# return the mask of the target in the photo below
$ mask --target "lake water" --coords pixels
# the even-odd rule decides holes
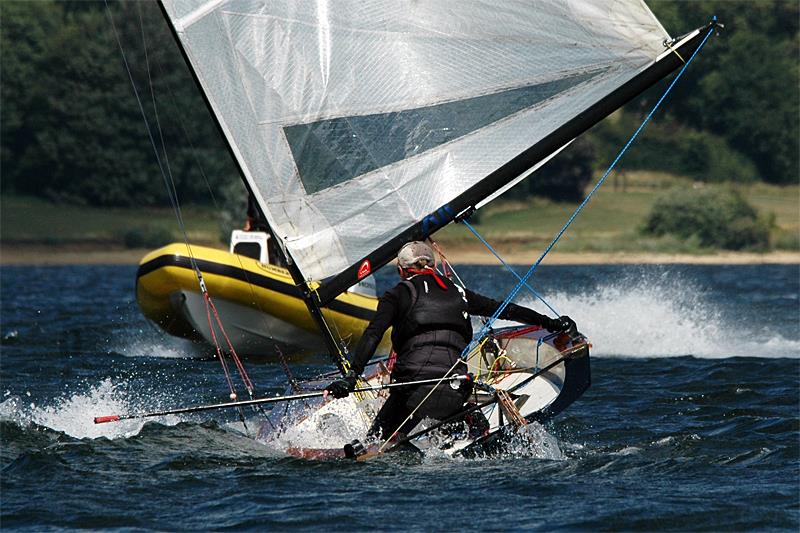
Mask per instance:
[[[164,530],[482,531],[487,530],[799,530],[800,521],[800,268],[796,266],[541,266],[533,283],[559,312],[572,316],[593,344],[593,386],[562,415],[509,446],[500,457],[471,460],[391,454],[366,463],[343,461],[315,462],[286,457],[241,433],[233,413],[213,412],[94,426],[93,416],[165,409],[227,400],[227,389],[218,361],[190,358],[204,351],[162,334],[140,316],[134,298],[135,267],[89,266],[39,268],[5,267],[0,270],[0,335],[4,338],[0,365],[0,523],[3,529],[36,531],[69,529]],[[459,271],[472,288],[501,299],[515,283],[501,267],[464,267]],[[247,366],[260,395],[283,392],[284,374],[279,366],[251,360]],[[323,356],[292,365],[298,377],[312,377],[331,369]]]

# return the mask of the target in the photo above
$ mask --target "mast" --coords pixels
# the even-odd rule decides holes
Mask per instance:
[[[323,336],[324,341],[332,361],[343,376],[350,369],[346,357],[347,349],[334,335],[323,316],[319,298],[314,296],[314,291],[304,279],[295,262],[285,247],[275,237],[271,227],[267,224],[271,238],[280,243],[278,247],[283,255],[288,269],[296,286],[300,289],[303,299],[313,319]],[[182,44],[175,28],[161,0],[156,1],[165,20],[198,89],[215,124],[223,139],[230,155],[250,196],[254,194],[246,177],[244,170],[220,122],[192,64]],[[267,220],[259,202],[255,203],[263,221]],[[333,300],[340,293],[345,291],[351,285],[347,285],[329,300]]]
[[[615,111],[678,68],[700,45],[706,32],[718,24],[715,20],[691,32],[672,45],[665,42],[665,52],[646,69],[529,148],[512,159],[445,205],[402,232],[375,250],[335,276],[323,280],[317,294],[322,305],[330,301],[360,279],[359,272],[366,263],[373,271],[388,263],[404,243],[413,240],[423,240],[457,218],[459,214],[467,212],[483,199],[513,180]]]

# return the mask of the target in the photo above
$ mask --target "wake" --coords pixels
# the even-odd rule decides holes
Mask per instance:
[[[599,287],[592,292],[577,295],[560,292],[548,296],[548,301],[557,309],[570,315],[593,345],[592,355],[603,357],[633,357],[642,358],[692,356],[703,358],[755,357],[770,358],[800,358],[800,340],[786,337],[761,316],[755,321],[748,320],[755,314],[749,309],[727,309],[711,302],[706,291],[677,275],[662,276],[651,274],[623,279]],[[535,306],[531,297],[522,299],[523,305]],[[544,312],[540,303],[537,310]]]

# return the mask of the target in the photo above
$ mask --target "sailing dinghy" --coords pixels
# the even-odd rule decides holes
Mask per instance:
[[[278,409],[272,423],[263,425],[259,437],[263,441],[278,445],[290,455],[309,459],[356,458],[401,448],[422,452],[435,448],[451,455],[471,456],[488,452],[531,422],[544,422],[561,412],[584,393],[591,384],[588,341],[582,334],[553,334],[536,326],[513,326],[498,329],[483,338],[465,358],[471,374],[464,377],[478,384],[463,410],[446,421],[423,420],[415,433],[387,443],[353,440],[354,436],[366,436],[373,418],[388,395],[388,390],[382,390],[376,394],[354,394],[339,400],[317,398],[284,410]],[[366,367],[363,384],[368,387],[378,387],[390,382],[390,375],[384,360]],[[300,394],[307,390],[319,390],[336,377],[334,373],[294,388],[292,392]],[[440,386],[458,383],[461,376],[456,374],[453,380],[444,380]],[[364,446],[360,451],[354,447]]]
[[[405,241],[426,239],[452,221],[468,222],[468,216],[536,170],[583,132],[671,72],[687,64],[712,33],[716,21],[673,40],[642,0],[540,0],[533,2],[463,0],[458,2],[370,1],[161,0],[162,9],[198,85],[262,214],[339,374],[348,372],[347,346],[337,334],[335,319],[321,311],[344,291],[392,260]],[[349,443],[348,454],[361,457],[405,445],[467,455],[507,433],[557,414],[581,396],[590,384],[589,343],[577,330],[554,335],[536,327],[493,328],[496,316],[527,284],[536,268],[583,206],[584,202],[538,260],[520,280],[493,317],[485,323],[463,355],[470,375],[446,375],[433,386],[450,386],[456,378],[473,380],[475,392],[461,411],[394,442],[362,445],[350,440],[363,436],[387,389],[395,386],[384,360],[370,365],[363,375],[358,392],[338,401],[323,397],[319,390],[332,376],[303,384],[292,381],[290,396],[239,401],[231,385],[233,402],[199,409],[286,402],[270,412],[261,437],[286,442],[297,456],[320,457]],[[212,301],[200,271],[196,269],[206,302]]]

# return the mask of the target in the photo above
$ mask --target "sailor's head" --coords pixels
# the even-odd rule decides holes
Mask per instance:
[[[397,264],[399,272],[402,277],[408,277],[408,270],[416,270],[423,269],[427,267],[435,268],[435,256],[433,251],[430,246],[420,241],[412,241],[407,243],[399,250],[397,258]]]

